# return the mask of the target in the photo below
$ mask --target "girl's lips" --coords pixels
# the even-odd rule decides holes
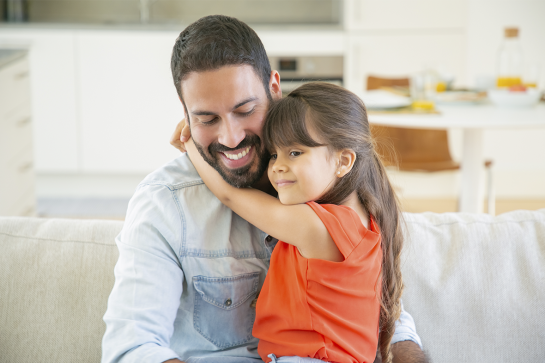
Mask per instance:
[[[279,188],[282,187],[288,186],[293,184],[296,182],[289,180],[282,179],[275,181],[275,182]]]

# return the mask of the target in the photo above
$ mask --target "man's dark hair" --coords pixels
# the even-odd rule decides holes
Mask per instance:
[[[192,72],[199,72],[213,70],[229,65],[242,65],[246,64],[252,66],[256,74],[262,81],[267,97],[271,100],[269,84],[271,69],[267,54],[261,41],[253,29],[243,22],[231,17],[220,15],[213,15],[204,17],[191,24],[180,33],[174,45],[171,60],[171,69],[174,83],[179,96],[185,106],[181,90],[181,81]]]

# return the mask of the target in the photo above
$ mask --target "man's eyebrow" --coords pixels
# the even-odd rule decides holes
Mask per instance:
[[[209,111],[202,111],[196,110],[198,111],[191,111],[191,114],[198,116],[213,116],[217,115],[217,113]],[[235,110],[240,107],[248,103],[253,101],[258,100],[258,97],[250,97],[240,102],[233,107],[232,110]]]
[[[251,97],[235,105],[232,110],[234,110],[250,102],[254,101],[258,99],[258,97]]]
[[[198,116],[207,116],[212,115],[212,116],[216,115],[216,113],[208,111],[191,111],[191,114]]]

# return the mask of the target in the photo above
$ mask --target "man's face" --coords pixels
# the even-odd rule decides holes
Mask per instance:
[[[265,149],[261,140],[261,134],[265,116],[269,103],[263,84],[256,74],[251,66],[244,65],[238,66],[226,66],[216,70],[191,73],[181,84],[182,93],[189,116],[192,138],[201,155],[230,184],[237,187],[244,187],[251,186],[259,180],[267,168],[269,156]],[[273,86],[272,94],[273,98],[277,98],[276,86]],[[277,76],[272,78],[277,78],[272,83],[278,84]]]

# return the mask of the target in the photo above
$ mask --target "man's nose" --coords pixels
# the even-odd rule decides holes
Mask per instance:
[[[239,145],[246,135],[245,131],[242,126],[235,121],[226,119],[222,123],[218,139],[218,142],[223,145],[230,148],[234,148]]]

